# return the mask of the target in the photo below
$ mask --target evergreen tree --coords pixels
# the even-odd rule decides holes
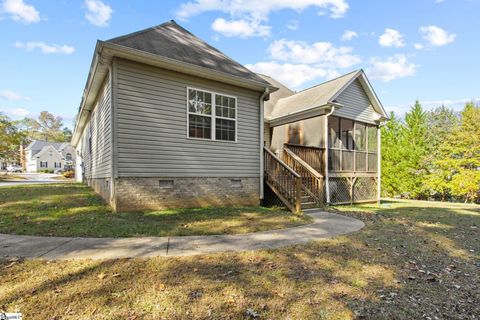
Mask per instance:
[[[449,140],[453,131],[459,123],[458,117],[452,109],[449,109],[444,106],[441,106],[427,113],[428,131],[428,141],[431,146],[431,150],[426,156],[424,160],[425,164],[428,169],[428,173],[425,179],[425,184],[431,195],[439,195],[442,200],[446,200],[450,193],[450,187],[449,178],[451,175],[449,168],[439,166],[437,160],[445,158],[444,150],[442,146]]]
[[[423,109],[418,99],[412,109],[406,114],[405,119],[404,133],[401,137],[400,145],[399,146],[406,165],[403,174],[402,192],[408,193],[410,197],[417,198],[425,198],[428,194],[428,190],[424,184],[424,181],[428,171],[425,161],[425,157],[429,154],[431,147],[428,141],[427,113]]]
[[[381,181],[382,185],[381,189],[384,196],[394,196],[400,194],[402,189],[400,176],[402,172],[402,156],[401,151],[399,148],[403,127],[401,122],[392,111],[385,125],[381,129],[381,173],[382,177]]]

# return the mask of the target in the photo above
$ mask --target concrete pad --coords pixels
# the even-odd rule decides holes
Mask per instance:
[[[235,235],[194,236],[180,237],[149,237],[127,238],[69,238],[22,236],[0,234],[0,258],[6,258],[14,256],[29,258],[37,258],[53,260],[76,259],[107,259],[164,256],[182,256],[234,251],[248,251],[260,249],[273,249],[291,245],[302,244],[310,241],[330,238],[360,230],[364,225],[362,221],[356,219],[314,209],[305,212],[313,217],[314,223],[287,229],[267,231],[263,232]]]

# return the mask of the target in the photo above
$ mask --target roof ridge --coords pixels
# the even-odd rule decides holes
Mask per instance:
[[[362,69],[358,69],[345,74],[344,74],[332,79],[326,81],[313,86],[299,91],[297,92],[294,93],[297,94],[298,94],[320,86],[337,80],[341,78],[345,77],[353,73],[358,73],[362,71]]]
[[[172,20],[163,23],[158,25],[141,30],[107,40],[104,42],[114,42],[124,40],[140,34],[155,30],[170,25],[182,30],[203,44],[209,49],[212,50],[221,55],[234,64],[239,67],[250,73],[255,75],[255,73],[223,52],[216,48],[211,45],[182,26],[172,19]]]
[[[122,40],[132,37],[139,34],[143,33],[160,28],[161,27],[172,24],[178,26],[179,26],[175,21],[174,19],[167,21],[160,24],[130,33],[120,36],[116,37],[106,40],[106,42],[108,42]]]

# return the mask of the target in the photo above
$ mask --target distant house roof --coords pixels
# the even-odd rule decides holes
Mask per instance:
[[[375,111],[382,116],[386,118],[386,113],[367,79],[363,70],[357,70],[320,84],[280,99],[274,106],[273,110],[267,119],[272,120],[278,118],[284,118],[297,113],[315,108],[331,105],[337,103],[336,99],[342,91],[346,89],[354,80],[359,79],[361,84],[370,100]]]
[[[69,145],[69,143],[63,142],[53,142],[37,140],[33,140],[25,149],[27,150],[31,150],[32,152],[32,156],[33,156],[37,154],[44,148],[50,146],[54,147],[55,149],[56,150],[60,152],[64,149]]]
[[[268,82],[273,86],[280,89],[270,94],[270,99],[264,103],[264,113],[265,117],[270,117],[274,107],[277,103],[279,99],[285,98],[294,95],[295,91],[291,90],[286,86],[275,79],[269,76],[261,74],[256,74],[261,77]]]
[[[182,27],[172,20],[157,26],[111,39],[105,42],[112,43],[176,60],[187,63],[222,72],[261,83],[268,84],[266,81],[257,75],[215,48],[211,46]]]

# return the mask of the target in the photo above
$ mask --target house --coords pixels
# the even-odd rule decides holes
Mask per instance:
[[[296,93],[268,76],[255,74],[172,21],[161,25],[109,40],[97,42],[71,143],[76,149],[76,179],[87,183],[116,210],[139,210],[184,207],[240,205],[258,205],[265,195],[276,199],[295,211],[301,208],[302,200],[320,205],[333,200],[335,175],[345,176],[350,181],[358,176],[373,175],[378,183],[379,169],[374,172],[355,170],[330,172],[323,163],[328,159],[332,162],[331,168],[347,162],[340,156],[350,150],[353,157],[364,151],[344,149],[341,130],[329,133],[335,120],[346,129],[343,118],[357,120],[347,132],[353,138],[364,122],[376,128],[386,115],[362,70],[317,87]],[[329,155],[329,148],[325,148],[324,137],[328,134],[335,142]],[[314,189],[308,172],[317,178]],[[358,101],[350,97],[359,94]],[[308,164],[313,159],[318,162]]]
[[[69,143],[61,142],[53,142],[34,140],[24,149],[25,157],[25,166],[26,172],[35,172],[50,171],[54,172],[74,169],[75,155],[75,150]]]

